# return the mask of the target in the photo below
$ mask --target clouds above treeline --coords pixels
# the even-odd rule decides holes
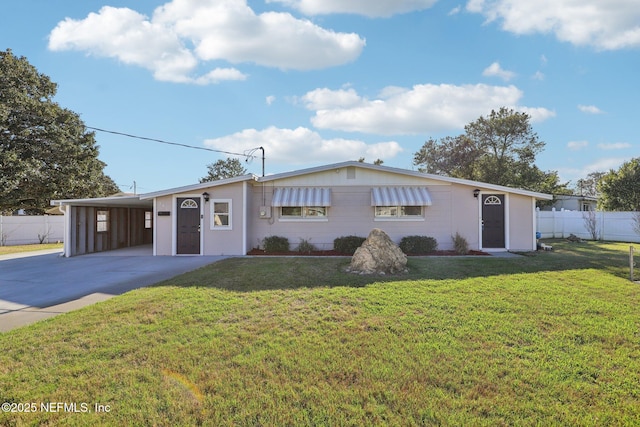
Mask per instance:
[[[114,58],[124,63],[150,69],[157,80],[180,83],[211,84],[232,80],[245,80],[248,76],[237,68],[238,64],[249,63],[286,70],[311,70],[338,66],[357,60],[366,45],[365,37],[354,33],[337,32],[287,12],[256,13],[244,0],[172,0],[157,8],[150,17],[131,9],[106,6],[82,19],[65,18],[49,34],[49,48],[54,51],[75,50],[98,56]],[[484,15],[488,23],[498,22],[503,30],[516,34],[554,34],[559,40],[605,50],[640,47],[640,10],[636,0],[618,0],[615,8],[600,0],[542,0],[534,2],[510,0],[469,0],[464,11]],[[387,18],[397,14],[429,9],[438,0],[267,0],[267,4],[279,4],[304,15],[355,14],[375,18]],[[513,77],[513,73],[501,69],[497,62],[484,71],[507,80]],[[216,67],[200,75],[196,75],[197,68],[205,66],[211,61],[224,61],[235,66]]]
[[[106,6],[83,17],[67,18],[56,25],[49,34],[48,46],[51,51],[78,51],[90,56],[111,58],[125,64],[147,69],[158,82],[205,85],[249,80],[248,66],[304,72],[342,66],[357,61],[367,48],[366,36],[353,31],[343,22],[340,31],[327,27],[325,15],[336,14],[358,15],[374,20],[389,19],[395,15],[413,12],[435,13],[436,0],[262,0],[260,7],[267,11],[258,12],[245,0],[171,0],[158,7],[148,16],[132,8]],[[431,135],[447,131],[460,131],[466,124],[502,106],[528,113],[534,123],[555,117],[556,112],[545,107],[523,105],[524,93],[515,85],[522,70],[514,71],[491,58],[477,74],[496,84],[451,84],[423,81],[404,83],[412,87],[393,86],[399,82],[388,81],[377,87],[356,88],[352,87],[318,87],[313,83],[301,93],[270,95],[263,101],[273,109],[276,99],[295,99],[296,106],[309,112],[309,121],[296,128],[267,127],[263,129],[246,129],[223,137],[207,140],[206,145],[215,148],[241,150],[264,146],[272,160],[297,165],[309,159],[320,162],[343,158],[390,159],[402,152],[402,146],[391,137],[403,135]],[[551,35],[560,41],[594,50],[640,49],[640,9],[636,0],[616,0],[615,7],[603,0],[468,0],[443,13],[442,19],[452,19],[461,14],[482,15],[486,24],[516,35]],[[319,131],[360,133],[382,139],[378,142],[358,138],[325,138]],[[577,109],[586,114],[605,114],[595,105],[579,105]],[[584,140],[568,143],[569,150],[582,150],[589,145]],[[546,76],[538,70],[532,78],[541,82]],[[612,144],[602,150],[626,148]],[[541,61],[543,65],[548,61],[543,54]]]
[[[533,1],[511,0],[469,0],[466,6],[467,12],[483,14],[487,23],[497,22],[504,31],[519,35],[542,34],[553,34],[558,40],[580,46],[591,46],[601,50],[611,50],[640,47],[640,8],[637,0],[616,0],[615,2],[599,0],[539,0]]]
[[[541,107],[518,106],[523,94],[516,86],[494,86],[483,84],[468,85],[432,84],[421,84],[411,88],[393,87],[384,88],[375,98],[369,99],[358,94],[353,88],[334,90],[323,88],[310,91],[299,99],[305,107],[314,112],[311,122],[316,128],[384,135],[430,134],[453,129],[460,129],[470,122],[501,106],[506,106],[529,114],[534,122],[542,121],[555,116],[555,112]]]
[[[49,34],[49,48],[54,51],[77,50],[92,55],[117,59],[123,63],[140,66],[151,70],[157,80],[181,83],[209,84],[227,80],[243,80],[248,76],[234,67],[216,68],[200,76],[194,75],[197,69],[210,61],[224,61],[231,64],[254,63],[263,66],[283,69],[306,70],[319,69],[341,65],[356,60],[365,45],[365,40],[356,34],[335,32],[321,27],[305,19],[298,19],[288,13],[269,12],[257,14],[242,0],[212,0],[206,1],[174,0],[156,9],[151,18],[131,9],[106,6],[80,20],[68,18],[58,24]]]
[[[387,141],[375,143],[367,143],[361,140],[340,138],[330,139],[325,139],[318,133],[305,127],[299,127],[295,129],[284,129],[271,126],[263,130],[249,129],[226,136],[205,141],[205,145],[211,148],[224,150],[234,146],[234,150],[248,151],[258,146],[263,146],[270,161],[281,164],[296,165],[308,163],[310,158],[315,162],[330,162],[336,159],[347,159],[356,160],[363,157],[371,161],[381,158],[388,159],[393,158],[402,151],[401,145],[394,141]]]
[[[267,0],[267,3],[279,3],[297,10],[306,15],[347,14],[352,14],[361,15],[373,18],[388,17],[398,14],[428,9],[438,0],[330,0]]]

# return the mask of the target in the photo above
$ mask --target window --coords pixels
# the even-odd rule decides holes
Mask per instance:
[[[191,199],[185,199],[181,204],[180,208],[187,209],[196,209],[198,208],[198,204],[195,200]]]
[[[418,218],[422,217],[422,206],[375,206],[375,214],[376,218]]]
[[[147,229],[151,229],[152,227],[153,222],[152,217],[152,212],[150,211],[145,211],[144,216],[144,228]]]
[[[211,225],[212,230],[228,229],[232,229],[231,214],[231,208],[232,204],[231,200],[227,199],[220,199],[218,200],[211,200],[211,207],[212,211],[211,218],[212,218]]]
[[[109,216],[109,211],[105,210],[98,210],[96,216],[96,231],[100,233],[103,232],[108,232]]]
[[[486,198],[484,202],[484,205],[501,205],[502,203],[501,199],[498,197],[494,195],[491,195]]]
[[[282,206],[281,209],[281,218],[296,218],[298,219],[303,218],[327,218],[327,207],[317,206],[306,207],[294,206]]]

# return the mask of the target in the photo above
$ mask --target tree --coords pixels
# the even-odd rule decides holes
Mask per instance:
[[[106,164],[98,159],[99,152],[93,132],[88,132],[77,114],[60,106],[53,101],[58,86],[47,76],[42,74],[23,57],[17,58],[9,49],[0,53],[0,212],[10,212],[21,208],[30,213],[41,213],[48,208],[51,199],[97,197],[118,192],[118,186],[102,172]]]
[[[243,167],[241,162],[236,158],[228,158],[225,160],[218,160],[214,163],[207,165],[208,171],[208,175],[200,179],[201,183],[219,180],[243,175],[247,173],[247,170]]]
[[[640,156],[624,163],[621,166],[617,171],[612,170],[601,178],[598,188],[600,193],[599,206],[602,210],[621,211],[640,211]]]
[[[577,180],[575,188],[575,194],[582,196],[597,197],[598,195],[598,182],[607,174],[604,172],[590,172],[586,178]]]
[[[382,159],[378,158],[372,163],[375,165],[381,165],[385,162]],[[365,163],[365,157],[360,157],[358,160],[358,162],[363,163]]]
[[[543,192],[564,193],[568,191],[565,184],[559,183],[559,178],[556,172],[543,172],[534,164],[536,155],[542,151],[545,144],[532,129],[529,115],[503,107],[497,111],[493,111],[486,117],[481,117],[465,126],[465,133],[455,137],[446,137],[439,140],[429,139],[414,156],[414,163],[421,171],[436,174],[443,174],[455,177]]]

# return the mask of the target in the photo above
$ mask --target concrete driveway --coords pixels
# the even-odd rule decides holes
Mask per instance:
[[[152,256],[143,248],[142,252],[138,249],[117,251],[66,258],[60,256],[61,250],[53,253],[27,254],[0,258],[0,332],[6,331],[119,295],[130,290],[150,285],[186,272],[191,271],[224,258],[211,256],[184,256],[180,257]]]

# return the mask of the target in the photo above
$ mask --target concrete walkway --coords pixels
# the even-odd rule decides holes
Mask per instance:
[[[133,289],[144,287],[215,262],[226,257],[202,256],[183,256],[177,257],[151,256],[148,248],[143,247],[65,258],[60,256],[62,250],[46,251],[0,256],[0,332],[8,331],[21,326],[105,300]]]

